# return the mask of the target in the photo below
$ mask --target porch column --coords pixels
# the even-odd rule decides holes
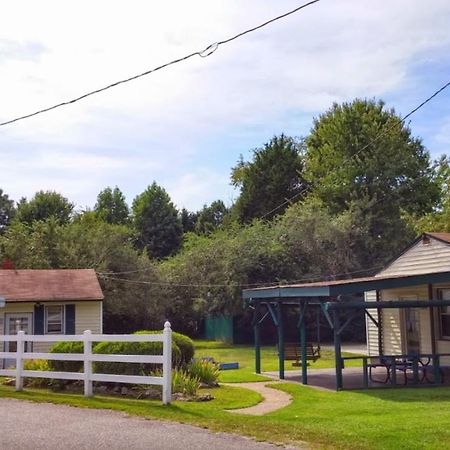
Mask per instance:
[[[334,310],[332,311],[333,323],[334,344],[335,354],[336,376],[336,390],[342,389],[343,385],[342,373],[341,350],[340,322],[339,318],[338,311]]]
[[[305,302],[303,307],[300,312],[300,321],[299,325],[300,331],[300,338],[301,354],[302,376],[302,382],[305,386],[307,383],[307,357],[306,334],[306,326],[305,315],[307,306],[307,302]]]
[[[255,305],[254,316],[253,320],[254,336],[255,359],[255,372],[259,374],[261,373],[261,368],[260,345],[260,322],[259,317],[260,307],[260,303],[258,300]]]
[[[429,310],[430,322],[431,345],[431,352],[433,356],[436,354],[436,338],[435,325],[434,312],[434,308],[430,306]],[[432,284],[428,284],[428,296],[429,300],[433,300],[433,291]]]
[[[284,368],[284,358],[285,354],[284,335],[283,311],[283,305],[280,300],[277,304],[277,319],[278,325],[277,329],[278,333],[278,342],[279,364],[279,379],[285,379]]]

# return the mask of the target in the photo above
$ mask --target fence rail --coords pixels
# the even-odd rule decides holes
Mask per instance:
[[[23,388],[23,381],[24,377],[72,380],[84,381],[84,395],[88,397],[93,396],[93,382],[107,382],[158,385],[162,386],[162,400],[163,404],[171,403],[172,363],[172,332],[170,323],[166,321],[162,334],[114,335],[93,334],[88,330],[81,335],[26,335],[22,330],[15,335],[0,335],[0,342],[17,342],[17,352],[0,352],[0,358],[6,358],[15,360],[15,369],[0,369],[0,376],[16,377],[16,390],[20,392]],[[130,355],[108,354],[92,354],[92,345],[96,342],[163,342],[163,355]],[[152,376],[124,375],[93,373],[92,368],[92,362],[150,363],[162,365],[162,377]],[[83,361],[83,372],[68,372],[24,370],[24,360],[41,359],[63,361]],[[84,353],[59,353],[25,352],[25,342],[67,342],[84,342]]]

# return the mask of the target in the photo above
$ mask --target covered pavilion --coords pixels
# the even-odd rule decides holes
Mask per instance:
[[[308,385],[308,363],[306,329],[306,312],[309,308],[316,307],[326,319],[333,332],[335,356],[336,390],[344,389],[343,374],[344,360],[341,350],[341,335],[343,331],[361,309],[378,330],[379,355],[361,356],[363,365],[362,369],[363,387],[370,387],[369,373],[372,368],[378,366],[386,369],[390,387],[405,384],[409,374],[408,383],[416,385],[422,384],[425,378],[430,385],[440,385],[443,381],[441,358],[450,357],[450,354],[439,354],[436,350],[436,333],[433,312],[437,307],[450,307],[450,300],[433,298],[432,284],[450,283],[450,271],[408,275],[381,275],[372,277],[316,282],[249,289],[243,290],[243,298],[253,310],[253,321],[255,349],[255,364],[257,373],[261,373],[260,330],[261,326],[266,319],[270,318],[276,327],[279,353],[279,379],[285,379],[285,342],[284,333],[287,307],[298,310],[297,325],[299,332],[301,363],[301,382]],[[382,350],[382,311],[391,308],[401,309],[414,308],[428,308],[431,318],[429,326],[432,351],[428,354],[421,353],[385,355]],[[381,300],[378,293],[383,290],[414,287],[428,285],[428,298],[414,300],[386,299]],[[376,291],[376,301],[360,300],[355,300],[355,295]],[[397,376],[400,370],[404,375],[404,383],[398,383]],[[341,320],[341,310],[346,312],[345,320]]]

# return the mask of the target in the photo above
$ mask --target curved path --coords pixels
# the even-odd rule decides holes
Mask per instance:
[[[252,407],[238,409],[228,410],[228,412],[252,415],[263,415],[278,410],[287,406],[293,401],[290,395],[283,391],[266,386],[266,383],[262,382],[251,382],[247,383],[225,383],[229,386],[236,386],[249,389],[257,392],[261,394],[264,400]]]

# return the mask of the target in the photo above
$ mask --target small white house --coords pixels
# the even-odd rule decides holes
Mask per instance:
[[[0,309],[0,334],[16,334],[21,330],[28,334],[79,334],[88,329],[95,333],[102,333],[102,303],[104,297],[94,269],[40,270],[20,270],[8,269],[0,271],[0,297],[3,305]],[[36,343],[33,348],[28,348],[27,351],[47,351],[49,343]],[[14,351],[15,343],[5,342],[5,351]]]
[[[367,316],[367,343],[369,355],[375,355],[386,354],[390,355],[407,354],[443,354],[450,353],[450,306],[439,306],[432,308],[388,308],[379,310],[379,317],[376,310],[368,310],[380,323],[379,329]],[[374,277],[401,276],[450,272],[450,233],[424,233]],[[428,284],[366,292],[365,297],[366,301],[422,300],[426,302],[430,300],[450,300],[450,281],[437,284]],[[450,358],[446,357],[442,362],[449,364]]]

